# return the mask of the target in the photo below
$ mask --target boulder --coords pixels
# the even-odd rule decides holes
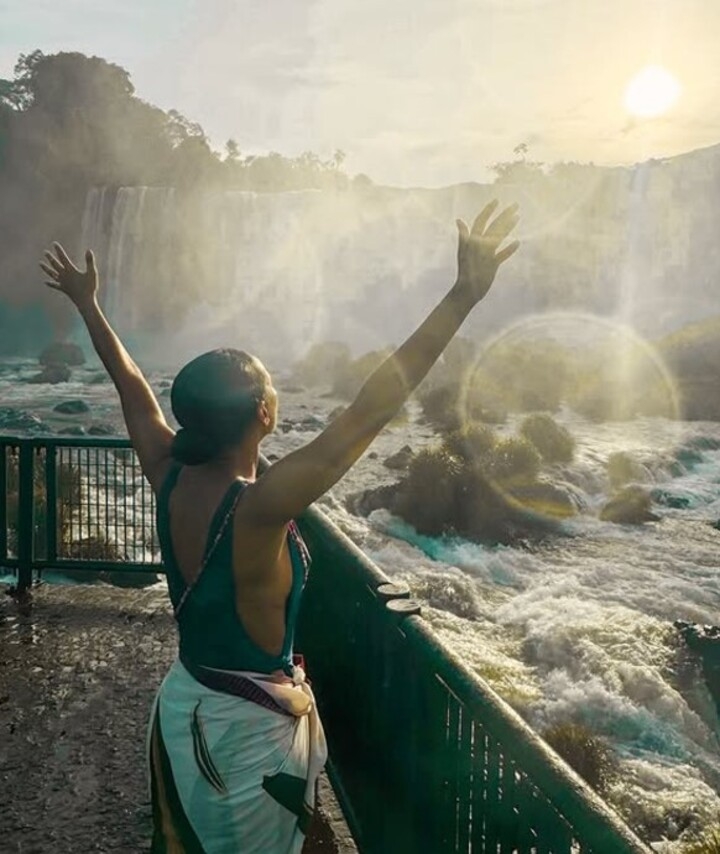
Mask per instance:
[[[414,451],[409,445],[405,445],[397,452],[384,460],[383,465],[388,468],[394,470],[406,470],[410,464],[414,456]]]
[[[67,342],[54,342],[44,349],[39,357],[40,364],[48,366],[53,365],[79,366],[84,364],[86,360],[83,351],[78,345]]]
[[[632,485],[624,488],[609,500],[600,511],[600,520],[622,524],[641,524],[651,521],[658,521],[660,517],[651,511],[652,500],[650,493],[641,487]]]
[[[361,491],[347,496],[345,503],[349,511],[357,515],[366,517],[375,510],[383,508],[393,511],[395,500],[400,487],[399,484],[391,484]]]
[[[320,430],[324,428],[325,424],[324,420],[314,415],[310,415],[303,418],[300,422],[295,425],[295,429],[302,432],[312,432]]]
[[[63,414],[71,415],[75,415],[89,412],[90,408],[83,400],[70,400],[61,402],[54,407],[53,411]]]
[[[705,626],[678,620],[673,624],[680,633],[688,647],[700,656],[702,662],[703,672],[708,688],[714,700],[720,716],[720,626]]]
[[[89,435],[98,436],[109,436],[116,435],[117,432],[112,425],[104,424],[94,424],[89,427],[87,431]]]
[[[560,519],[576,515],[577,508],[570,493],[561,487],[548,481],[540,480],[533,482],[510,487],[507,494],[516,501],[526,510],[542,515]]]
[[[70,425],[60,429],[57,431],[59,435],[80,436],[85,436],[86,432],[83,426],[79,425]]]
[[[56,384],[69,381],[71,376],[71,370],[67,365],[61,364],[55,364],[46,366],[43,371],[27,380],[30,384]]]
[[[48,428],[41,419],[36,416],[26,412],[7,407],[9,408],[0,408],[0,431],[7,432],[15,432],[13,431],[34,433],[43,432],[48,432]]]
[[[645,467],[641,463],[626,452],[620,451],[610,455],[607,462],[607,472],[611,487],[615,490],[623,487],[631,483],[636,483],[648,480],[648,473]]]
[[[653,501],[658,504],[675,509],[685,509],[689,508],[691,504],[691,500],[688,496],[678,495],[661,488],[652,489],[651,496]]]

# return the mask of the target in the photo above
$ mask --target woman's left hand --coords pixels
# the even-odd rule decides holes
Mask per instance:
[[[45,251],[47,262],[40,262],[41,269],[50,277],[50,281],[44,282],[47,286],[63,293],[69,297],[78,309],[82,310],[86,306],[94,303],[98,287],[98,278],[94,255],[91,250],[87,250],[85,257],[87,269],[83,272],[74,265],[60,244],[53,243],[55,254]]]

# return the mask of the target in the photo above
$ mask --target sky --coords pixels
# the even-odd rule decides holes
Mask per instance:
[[[513,148],[525,142],[530,159],[544,162],[575,161],[613,165],[672,155],[720,142],[720,63],[716,58],[720,35],[720,0],[122,0],[0,0],[0,77],[10,77],[18,54],[40,48],[45,54],[65,50],[101,56],[128,69],[140,97],[165,109],[174,108],[202,125],[217,150],[233,137],[245,154],[274,150],[292,156],[308,149],[329,157],[336,148],[345,151],[349,174],[364,172],[381,184],[436,187],[463,181],[488,180],[490,164],[514,158]],[[629,115],[622,100],[632,76],[648,65],[660,65],[674,75],[681,87],[680,97],[667,113],[647,120]]]

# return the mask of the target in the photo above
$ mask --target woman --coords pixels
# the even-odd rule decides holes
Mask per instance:
[[[153,705],[148,736],[148,770],[153,809],[153,852],[263,852],[299,852],[314,804],[315,782],[326,756],[322,729],[302,669],[293,665],[293,632],[309,557],[292,520],[336,483],[359,458],[431,368],[473,307],[487,294],[500,265],[516,251],[518,242],[499,248],[517,223],[517,205],[506,209],[491,221],[498,202],[492,202],[476,217],[471,230],[459,219],[458,276],[451,289],[409,339],[368,378],[353,403],[310,443],[275,463],[256,480],[260,441],[276,427],[278,397],[270,376],[258,359],[236,350],[217,350],[198,357],[179,371],[171,391],[172,410],[181,428],[176,434],[167,424],[150,386],[111,328],[97,303],[98,280],[93,253],[86,252],[86,271],[78,270],[58,243],[40,266],[51,279],[45,283],[67,295],[78,308],[98,353],[119,392],[129,436],[157,498],[158,534],[179,631],[179,655],[164,679]]]

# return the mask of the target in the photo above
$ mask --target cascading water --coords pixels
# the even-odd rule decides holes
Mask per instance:
[[[441,221],[424,194],[390,192],[381,200],[362,201],[355,194],[306,191],[269,194],[246,192],[207,193],[198,197],[182,196],[172,188],[92,189],[88,195],[82,229],[82,246],[95,250],[103,282],[103,306],[120,334],[139,337],[155,356],[162,356],[163,345],[171,350],[169,361],[199,347],[240,342],[287,363],[315,341],[332,338],[367,348],[386,346],[393,337],[408,331],[396,313],[406,291],[420,284],[422,307],[453,280],[452,209]],[[434,273],[435,294],[428,295],[421,286],[429,270]]]
[[[436,190],[399,190],[378,187],[341,191],[304,191],[263,194],[243,191],[191,192],[159,187],[95,188],[88,193],[82,227],[82,246],[95,249],[104,283],[104,306],[120,333],[141,344],[146,358],[172,365],[199,349],[226,344],[253,350],[273,364],[288,364],[317,340],[342,340],[358,351],[381,348],[403,339],[451,284],[455,271],[455,218],[470,220],[492,195],[521,204],[521,248],[484,305],[467,323],[466,331],[496,332],[522,316],[539,311],[570,309],[602,313],[651,337],[717,310],[699,282],[683,282],[681,305],[673,272],[690,263],[694,211],[674,209],[677,181],[689,179],[686,164],[675,173],[669,165],[652,163],[621,174],[599,170],[580,197],[573,181],[551,178],[536,185],[462,186]]]

